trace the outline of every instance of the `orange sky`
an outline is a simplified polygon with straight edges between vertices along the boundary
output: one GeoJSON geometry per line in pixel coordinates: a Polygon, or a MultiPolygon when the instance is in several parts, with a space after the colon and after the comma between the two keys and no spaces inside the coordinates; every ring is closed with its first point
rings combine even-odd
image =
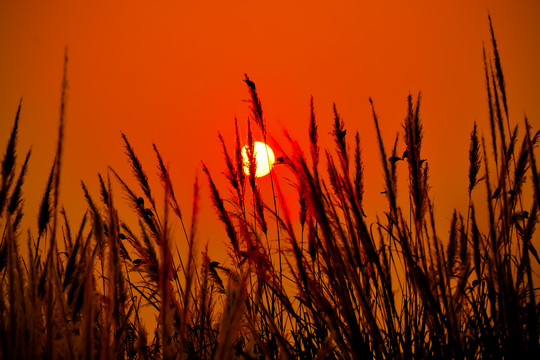
{"type": "Polygon", "coordinates": [[[454,207],[466,212],[466,199],[469,135],[474,119],[488,137],[487,111],[482,58],[482,42],[489,43],[488,9],[492,15],[506,78],[511,120],[522,122],[525,112],[536,129],[540,124],[540,1],[452,1],[440,6],[438,1],[156,1],[0,1],[0,147],[4,151],[20,96],[24,96],[20,130],[19,155],[34,146],[25,190],[27,222],[35,223],[39,203],[54,156],[64,46],[69,46],[69,93],[62,184],[62,201],[75,224],[84,212],[79,180],[84,180],[97,198],[97,172],[105,172],[108,164],[128,178],[129,172],[119,132],[127,134],[150,174],[156,169],[151,144],[155,142],[169,162],[176,191],[186,214],[191,212],[191,195],[194,176],[198,170],[203,188],[200,240],[220,243],[223,233],[209,202],[206,181],[199,167],[203,159],[216,178],[224,168],[216,132],[221,131],[232,147],[235,114],[244,129],[248,111],[248,91],[242,80],[245,72],[257,83],[270,132],[279,137],[284,127],[305,143],[307,135],[309,97],[313,94],[321,139],[328,143],[334,101],[351,134],[358,128],[361,134],[366,174],[366,211],[370,217],[385,210],[378,154],[368,100],[369,95],[374,99],[388,147],[404,119],[407,94],[423,91],[422,117],[425,131],[424,152],[430,164],[431,193],[435,199],[437,217],[445,229],[454,207]]]}

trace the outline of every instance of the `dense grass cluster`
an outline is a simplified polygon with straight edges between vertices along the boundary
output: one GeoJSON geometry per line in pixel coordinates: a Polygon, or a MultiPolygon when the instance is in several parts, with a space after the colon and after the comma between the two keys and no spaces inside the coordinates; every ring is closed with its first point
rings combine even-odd
{"type": "MultiPolygon", "coordinates": [[[[271,174],[272,202],[265,202],[254,175],[245,176],[238,125],[232,153],[219,135],[225,159],[228,193],[218,189],[210,170],[203,164],[213,204],[226,231],[230,260],[227,266],[209,258],[206,251],[197,251],[198,179],[195,180],[190,224],[186,224],[165,162],[154,144],[164,201],[157,201],[144,168],[126,137],[122,137],[138,188],[131,187],[112,169],[99,177],[100,195],[94,196],[81,184],[88,210],[75,230],[59,203],[66,82],[66,69],[64,75],[57,151],[40,206],[36,233],[22,231],[23,203],[22,192],[30,151],[18,167],[16,147],[20,108],[2,161],[0,208],[2,232],[0,250],[0,359],[32,358],[175,359],[464,359],[540,358],[539,337],[540,295],[535,263],[540,261],[533,242],[540,203],[540,182],[534,150],[540,140],[525,118],[521,129],[510,121],[502,67],[492,30],[492,56],[484,56],[491,139],[479,138],[476,123],[472,126],[469,155],[468,211],[453,213],[448,237],[438,234],[428,184],[429,168],[422,154],[422,124],[420,116],[420,96],[409,99],[403,130],[405,153],[397,154],[398,137],[389,150],[383,142],[375,107],[372,102],[372,120],[377,132],[387,206],[375,222],[367,224],[363,209],[364,175],[359,133],[349,135],[335,106],[333,125],[334,151],[320,149],[313,99],[310,104],[309,151],[304,152],[295,140],[289,139],[292,151],[277,160],[290,169],[300,204],[298,218],[290,214],[280,186],[283,180],[271,174]],[[137,218],[136,228],[124,221],[115,203],[113,185],[120,188],[137,218]],[[408,203],[398,203],[397,162],[408,164],[408,203]],[[483,231],[476,220],[478,209],[487,210],[488,224],[483,231]],[[171,237],[171,223],[178,222],[183,230],[180,238],[171,237]],[[144,318],[149,312],[156,318],[155,328],[149,329],[144,318]],[[473,202],[473,192],[485,192],[483,203],[473,202]],[[182,255],[178,249],[179,244],[188,250],[182,255]]],[[[252,115],[248,123],[247,139],[250,174],[255,174],[253,151],[254,131],[258,131],[265,141],[270,138],[255,84],[246,76],[252,115]]]]}

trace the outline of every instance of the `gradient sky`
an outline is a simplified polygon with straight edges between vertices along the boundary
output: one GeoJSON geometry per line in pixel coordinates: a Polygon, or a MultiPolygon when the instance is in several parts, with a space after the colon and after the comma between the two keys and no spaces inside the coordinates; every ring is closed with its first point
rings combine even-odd
{"type": "MultiPolygon", "coordinates": [[[[423,103],[421,114],[425,129],[424,155],[430,163],[430,179],[438,220],[446,229],[454,207],[466,213],[467,197],[468,140],[474,120],[488,137],[487,109],[482,58],[482,44],[489,45],[488,9],[492,16],[506,79],[511,121],[522,123],[526,113],[535,128],[540,127],[540,2],[536,1],[260,1],[30,1],[1,0],[0,5],[0,147],[4,151],[20,96],[23,100],[18,151],[21,159],[31,144],[33,151],[25,189],[27,221],[34,225],[38,206],[53,160],[58,118],[64,47],[69,48],[69,87],[62,183],[62,202],[76,224],[85,210],[79,181],[84,180],[97,198],[97,174],[111,166],[127,178],[131,178],[121,142],[121,131],[128,136],[150,174],[154,175],[155,165],[151,142],[155,142],[168,162],[184,213],[190,214],[192,185],[198,171],[202,186],[200,240],[221,243],[224,234],[210,205],[206,180],[199,168],[202,159],[217,178],[224,167],[216,134],[221,131],[232,148],[235,115],[244,130],[248,112],[248,92],[242,76],[246,72],[257,85],[270,133],[280,138],[283,128],[306,144],[310,94],[314,98],[321,140],[329,145],[333,101],[351,134],[360,130],[366,174],[366,211],[371,217],[387,208],[382,195],[382,178],[368,98],[373,98],[389,148],[405,116],[407,95],[422,91],[423,103]]],[[[156,198],[163,196],[155,185],[156,198]]]]}

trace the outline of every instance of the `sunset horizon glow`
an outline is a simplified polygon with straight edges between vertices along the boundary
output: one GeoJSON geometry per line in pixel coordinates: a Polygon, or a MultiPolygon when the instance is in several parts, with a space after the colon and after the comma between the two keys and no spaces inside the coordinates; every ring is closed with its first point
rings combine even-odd
{"type": "Polygon", "coordinates": [[[0,277],[0,358],[192,358],[389,359],[520,357],[521,348],[540,354],[540,290],[539,167],[540,148],[540,0],[375,1],[355,0],[126,1],[25,0],[0,2],[0,152],[2,171],[0,185],[0,277]]]}

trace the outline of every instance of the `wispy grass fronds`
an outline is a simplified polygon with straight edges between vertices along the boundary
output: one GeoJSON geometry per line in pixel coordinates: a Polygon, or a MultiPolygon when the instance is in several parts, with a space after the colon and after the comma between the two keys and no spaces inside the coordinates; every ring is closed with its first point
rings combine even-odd
{"type": "Polygon", "coordinates": [[[488,71],[488,60],[487,62],[485,47],[483,47],[483,57],[484,65],[485,79],[488,104],[489,114],[490,131],[494,157],[496,162],[498,165],[498,155],[499,157],[498,150],[497,139],[495,125],[495,118],[493,106],[492,93],[490,77],[488,71]]]}
{"type": "Polygon", "coordinates": [[[169,196],[167,187],[165,187],[165,201],[162,237],[160,244],[160,255],[161,261],[159,265],[159,273],[160,307],[160,320],[161,338],[163,349],[163,359],[172,359],[175,353],[172,335],[173,327],[172,321],[173,315],[171,310],[172,296],[172,292],[171,281],[173,272],[169,238],[169,227],[168,223],[169,219],[168,212],[167,200],[169,196]]]}
{"type": "Polygon", "coordinates": [[[503,73],[502,68],[500,56],[498,49],[493,27],[492,21],[490,15],[488,15],[489,22],[491,35],[491,40],[493,49],[495,65],[497,77],[498,87],[501,92],[502,100],[505,112],[506,118],[508,118],[508,111],[507,98],[505,86],[505,82],[503,73]]]}
{"type": "Polygon", "coordinates": [[[133,171],[138,182],[146,197],[150,201],[155,211],[155,202],[152,196],[150,186],[148,182],[148,178],[146,174],[143,169],[142,165],[140,162],[127,138],[123,132],[122,137],[124,141],[126,152],[133,171]]]}
{"type": "Polygon", "coordinates": [[[531,127],[529,123],[527,118],[525,118],[526,137],[528,146],[529,162],[532,172],[531,176],[533,181],[535,199],[538,207],[540,207],[540,182],[539,178],[540,176],[538,172],[534,151],[534,145],[533,141],[531,137],[530,130],[531,127]]]}
{"type": "Polygon", "coordinates": [[[499,88],[497,87],[496,80],[492,64],[490,63],[490,69],[491,87],[493,91],[493,99],[494,115],[499,133],[501,150],[501,158],[503,165],[508,162],[507,155],[508,151],[507,150],[506,133],[504,127],[502,111],[501,110],[499,88]]]}
{"type": "Polygon", "coordinates": [[[364,196],[364,167],[362,159],[360,141],[360,137],[358,132],[356,132],[355,141],[355,158],[354,165],[355,163],[354,174],[354,184],[356,196],[359,204],[362,209],[363,198],[364,196]]]}
{"type": "Polygon", "coordinates": [[[421,149],[423,133],[419,114],[420,106],[420,93],[413,107],[412,97],[409,94],[408,101],[408,112],[404,124],[405,142],[406,146],[409,171],[410,191],[413,207],[414,216],[418,234],[421,232],[421,223],[427,210],[427,193],[428,189],[425,186],[427,180],[426,178],[425,167],[422,166],[425,160],[421,158],[421,149]]]}
{"type": "Polygon", "coordinates": [[[332,134],[338,150],[339,157],[341,160],[341,164],[344,169],[348,169],[349,164],[347,144],[345,138],[347,131],[344,127],[344,123],[340,116],[338,112],[335,104],[333,104],[333,113],[334,115],[333,130],[332,134]]]}
{"type": "Polygon", "coordinates": [[[262,196],[258,187],[253,188],[254,195],[255,217],[258,224],[265,235],[267,234],[268,230],[268,229],[264,213],[264,206],[265,208],[262,198],[262,196]]]}
{"type": "Polygon", "coordinates": [[[468,189],[470,194],[476,185],[481,179],[478,175],[480,168],[481,162],[480,149],[476,123],[475,121],[473,129],[471,133],[470,141],[469,154],[469,184],[468,189]]]}
{"type": "Polygon", "coordinates": [[[17,209],[20,209],[23,201],[22,192],[22,188],[27,170],[28,162],[31,154],[31,150],[29,150],[25,158],[25,160],[21,169],[14,189],[11,196],[7,209],[10,215],[13,215],[17,209]]]}
{"type": "Polygon", "coordinates": [[[38,217],[38,240],[42,236],[48,224],[51,217],[51,194],[53,183],[53,178],[56,160],[51,170],[47,183],[43,197],[41,202],[40,209],[38,217]]]}
{"type": "Polygon", "coordinates": [[[238,285],[233,282],[229,283],[229,287],[220,324],[220,328],[218,340],[218,345],[216,349],[215,358],[217,360],[223,360],[234,359],[235,349],[238,340],[238,336],[241,330],[241,321],[245,307],[247,296],[246,280],[244,278],[238,285]]]}
{"type": "Polygon", "coordinates": [[[314,172],[317,169],[319,161],[319,150],[320,152],[318,141],[318,127],[316,121],[314,108],[313,101],[313,96],[311,96],[310,101],[310,120],[308,130],[310,145],[310,152],[313,164],[314,172]]]}
{"type": "Polygon", "coordinates": [[[158,244],[161,240],[161,229],[155,217],[155,213],[149,208],[146,208],[144,199],[141,197],[137,197],[131,189],[113,169],[109,168],[112,173],[120,183],[127,196],[128,201],[130,206],[134,209],[138,216],[144,223],[150,231],[153,238],[158,244]]]}
{"type": "MultiPolygon", "coordinates": [[[[240,190],[238,180],[238,175],[236,169],[230,156],[225,143],[221,134],[222,133],[218,133],[218,138],[222,146],[224,158],[227,168],[226,176],[228,180],[231,185],[238,193],[240,190]]],[[[239,194],[240,199],[241,194],[239,194]]],[[[242,173],[239,174],[242,176],[242,173]]]]}
{"type": "Polygon", "coordinates": [[[372,115],[375,126],[376,129],[380,156],[384,174],[385,186],[384,192],[389,201],[391,213],[390,214],[391,218],[394,223],[397,223],[397,186],[391,174],[391,172],[388,166],[387,158],[387,153],[383,142],[378,120],[373,103],[372,98],[369,99],[372,111],[372,115]]]}
{"type": "Polygon", "coordinates": [[[320,148],[313,98],[309,110],[309,155],[286,133],[291,150],[285,151],[276,143],[282,169],[271,170],[273,208],[265,202],[264,180],[255,177],[253,120],[267,137],[260,99],[253,82],[245,76],[251,98],[247,140],[248,162],[244,162],[237,122],[234,154],[228,151],[224,137],[218,136],[225,158],[225,182],[231,197],[222,197],[217,182],[203,162],[213,205],[224,227],[231,249],[228,260],[211,259],[208,249],[222,239],[214,238],[203,249],[199,263],[199,179],[194,178],[191,225],[186,232],[169,170],[154,144],[163,197],[154,202],[155,192],[126,136],[122,136],[138,188],[132,188],[112,169],[97,179],[100,200],[96,202],[83,182],[81,191],[88,209],[75,232],[59,201],[67,79],[64,65],[58,144],[38,216],[37,238],[28,230],[26,255],[19,250],[24,202],[23,189],[30,151],[19,170],[16,163],[16,120],[2,165],[4,197],[0,219],[0,358],[157,359],[465,359],[539,358],[538,279],[537,225],[540,215],[540,180],[535,156],[540,134],[525,118],[525,132],[510,124],[499,54],[491,26],[495,59],[484,57],[493,153],[488,151],[475,122],[470,133],[468,183],[461,196],[469,198],[466,220],[458,208],[449,215],[448,235],[443,236],[429,191],[428,164],[420,152],[423,135],[419,100],[408,96],[403,132],[394,137],[389,151],[385,148],[379,120],[370,98],[371,109],[383,173],[383,189],[388,201],[372,224],[363,212],[365,170],[360,135],[357,131],[351,150],[345,140],[346,126],[334,105],[330,138],[336,145],[331,149],[320,148]],[[400,165],[407,159],[408,201],[397,198],[400,165]],[[126,202],[135,212],[124,218],[110,179],[111,173],[117,180],[126,202]],[[283,180],[298,193],[299,217],[291,216],[291,201],[282,190],[283,180]],[[178,240],[173,228],[179,219],[188,245],[183,252],[170,252],[178,240]],[[276,220],[276,234],[268,230],[266,219],[276,220]],[[484,197],[471,195],[483,180],[484,197]],[[403,156],[396,153],[405,144],[403,156]]]}
{"type": "Polygon", "coordinates": [[[245,177],[240,175],[243,175],[244,167],[244,160],[242,154],[242,147],[239,134],[237,118],[235,116],[235,158],[236,170],[235,172],[238,176],[238,182],[240,186],[240,190],[241,194],[240,194],[238,199],[241,206],[242,211],[244,211],[244,205],[243,201],[245,192],[245,177]]]}
{"type": "Polygon", "coordinates": [[[153,148],[158,160],[158,171],[161,182],[163,187],[168,195],[168,200],[174,212],[183,223],[182,214],[177,200],[174,191],[169,171],[168,170],[165,165],[161,155],[158,150],[156,145],[153,143],[153,148]]]}
{"type": "Polygon", "coordinates": [[[2,162],[2,185],[0,189],[0,216],[4,209],[9,190],[11,186],[13,178],[16,159],[16,144],[18,131],[18,127],[22,102],[21,98],[17,111],[15,118],[14,124],[11,133],[2,162]]]}
{"type": "Polygon", "coordinates": [[[263,116],[263,112],[261,102],[258,96],[255,84],[253,81],[252,82],[246,73],[244,81],[248,86],[251,99],[250,100],[251,105],[250,108],[255,122],[259,127],[266,141],[266,133],[265,122],[263,116]]]}
{"type": "Polygon", "coordinates": [[[235,254],[239,255],[240,250],[239,247],[239,243],[237,235],[229,214],[225,208],[223,200],[206,166],[203,163],[203,170],[207,176],[210,186],[211,197],[213,204],[217,211],[219,218],[224,225],[235,254]]]}

